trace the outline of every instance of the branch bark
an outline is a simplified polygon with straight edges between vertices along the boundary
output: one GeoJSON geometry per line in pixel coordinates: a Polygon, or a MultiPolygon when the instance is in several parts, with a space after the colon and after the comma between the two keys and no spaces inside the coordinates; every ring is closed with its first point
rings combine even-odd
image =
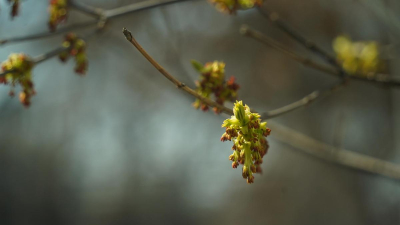
{"type": "Polygon", "coordinates": [[[75,9],[91,16],[99,19],[100,18],[104,16],[104,11],[102,8],[98,8],[91,6],[85,4],[78,1],[69,1],[69,6],[70,6],[75,9]]]}
{"type": "Polygon", "coordinates": [[[277,117],[296,110],[309,105],[318,99],[321,99],[326,96],[337,90],[339,88],[345,85],[345,81],[340,81],[340,82],[328,87],[329,88],[314,91],[308,95],[297,101],[277,109],[265,112],[261,114],[261,118],[265,119],[269,119],[277,117]]]}
{"type": "MultiPolygon", "coordinates": [[[[43,54],[33,57],[32,60],[33,64],[36,65],[41,63],[47,60],[59,55],[61,53],[70,49],[72,46],[68,47],[60,47],[43,54]]],[[[97,31],[98,30],[94,30],[96,31],[79,38],[86,39],[94,35],[97,31]]],[[[7,70],[5,71],[1,71],[0,73],[0,77],[2,77],[6,75],[6,74],[14,71],[10,70],[7,70]]]]}
{"type": "MultiPolygon", "coordinates": [[[[136,40],[135,40],[130,31],[123,27],[123,32],[127,40],[136,48],[156,69],[176,86],[186,92],[195,97],[199,99],[206,104],[211,107],[216,107],[225,113],[229,115],[233,115],[232,110],[219,104],[212,100],[204,97],[200,95],[195,91],[181,82],[168,72],[150,56],[136,40]]],[[[316,91],[306,96],[300,100],[283,107],[270,111],[261,114],[262,119],[268,119],[280,116],[287,113],[308,105],[310,104],[318,98],[320,98],[334,91],[339,86],[343,85],[343,81],[326,89],[316,91]]]]}
{"type": "Polygon", "coordinates": [[[130,31],[129,31],[125,28],[123,28],[123,33],[128,41],[154,66],[162,75],[172,82],[175,86],[191,95],[200,100],[209,106],[213,107],[217,107],[220,111],[225,113],[229,115],[233,115],[233,111],[230,109],[221,105],[210,99],[204,97],[200,95],[194,90],[184,84],[177,79],[167,71],[157,62],[145,51],[142,47],[133,37],[130,31]]]}
{"type": "MultiPolygon", "coordinates": [[[[98,16],[98,18],[104,22],[110,19],[116,18],[116,17],[143,10],[165,5],[170,4],[186,1],[189,0],[150,0],[134,3],[129,5],[116,8],[115,9],[105,10],[82,4],[72,0],[72,6],[80,10],[90,14],[98,16]]],[[[58,29],[57,31],[53,32],[46,32],[25,36],[21,37],[17,37],[5,39],[0,39],[0,46],[4,44],[8,44],[37,39],[51,37],[59,34],[63,34],[77,29],[82,28],[89,27],[97,24],[100,21],[96,20],[95,21],[85,22],[58,29]]]]}
{"type": "Polygon", "coordinates": [[[291,27],[282,20],[280,18],[279,14],[275,12],[272,13],[264,9],[258,8],[259,12],[265,17],[270,20],[273,24],[283,31],[289,36],[296,41],[309,50],[317,55],[321,56],[325,61],[333,66],[338,70],[340,75],[343,76],[348,75],[337,62],[335,58],[333,57],[327,52],[318,46],[313,42],[307,39],[291,27]]]}
{"type": "MultiPolygon", "coordinates": [[[[300,55],[288,49],[284,46],[277,42],[271,38],[265,35],[260,32],[250,28],[244,24],[240,30],[243,35],[250,37],[267,45],[285,54],[294,60],[304,65],[319,71],[332,75],[339,77],[342,77],[340,71],[336,69],[326,65],[318,63],[310,59],[300,55]]],[[[346,78],[370,82],[377,84],[381,84],[396,87],[400,87],[400,77],[396,76],[392,76],[385,74],[381,74],[372,73],[368,74],[362,74],[346,75],[346,78]]]]}

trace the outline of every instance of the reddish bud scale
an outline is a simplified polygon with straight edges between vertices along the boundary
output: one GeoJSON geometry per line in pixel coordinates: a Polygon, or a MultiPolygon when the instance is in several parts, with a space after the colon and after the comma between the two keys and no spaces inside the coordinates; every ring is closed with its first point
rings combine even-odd
{"type": "Polygon", "coordinates": [[[19,12],[19,4],[20,6],[19,0],[14,0],[13,3],[11,13],[11,17],[13,18],[17,16],[19,12]]]}
{"type": "Polygon", "coordinates": [[[238,167],[239,163],[237,162],[233,162],[232,164],[232,168],[236,169],[238,167]]]}
{"type": "Polygon", "coordinates": [[[260,173],[261,174],[262,173],[262,169],[261,166],[257,165],[256,168],[256,173],[260,173]]]}
{"type": "MultiPolygon", "coordinates": [[[[197,68],[202,66],[194,67],[200,72],[200,80],[195,82],[197,87],[196,91],[203,96],[209,98],[213,96],[215,97],[215,101],[222,106],[226,100],[232,100],[236,99],[237,95],[238,86],[239,85],[235,86],[234,78],[232,77],[225,83],[225,74],[224,67],[225,69],[225,64],[221,62],[216,61],[214,62],[207,62],[201,69],[197,68]]],[[[221,113],[221,110],[216,107],[213,108],[214,113],[219,114],[221,113]]],[[[202,110],[207,112],[208,108],[207,106],[207,110],[202,110]]]]}
{"type": "Polygon", "coordinates": [[[68,10],[67,6],[68,6],[67,0],[50,0],[49,11],[50,16],[48,24],[50,31],[54,32],[59,24],[67,20],[68,10]]]}
{"type": "Polygon", "coordinates": [[[78,75],[82,75],[86,74],[88,63],[86,58],[85,47],[85,42],[81,39],[79,39],[74,33],[70,33],[65,36],[65,39],[63,45],[64,47],[69,48],[68,52],[67,50],[59,54],[59,58],[62,62],[66,62],[68,60],[69,56],[73,56],[75,59],[76,64],[75,67],[75,71],[78,75]]]}

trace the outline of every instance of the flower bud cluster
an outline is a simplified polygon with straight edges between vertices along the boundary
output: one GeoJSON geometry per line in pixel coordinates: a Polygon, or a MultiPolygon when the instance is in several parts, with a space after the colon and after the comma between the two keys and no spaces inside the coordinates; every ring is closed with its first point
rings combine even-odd
{"type": "Polygon", "coordinates": [[[383,69],[383,65],[382,61],[379,56],[379,47],[377,42],[372,41],[358,42],[354,42],[349,38],[345,36],[339,36],[334,40],[333,45],[334,50],[337,56],[337,59],[342,66],[345,71],[350,74],[365,74],[374,73],[378,72],[383,69]]]}
{"type": "MultiPolygon", "coordinates": [[[[197,93],[204,97],[209,98],[214,94],[215,100],[218,104],[223,105],[226,100],[231,101],[235,100],[237,97],[237,92],[240,86],[235,82],[235,78],[233,76],[228,79],[228,81],[225,81],[225,63],[216,61],[207,63],[204,66],[198,62],[193,60],[192,64],[196,70],[200,73],[200,80],[196,81],[197,93]]],[[[208,106],[204,103],[198,99],[192,104],[196,109],[200,108],[204,111],[208,111],[208,106]]],[[[213,111],[219,115],[220,111],[217,107],[213,107],[213,111]]]]}
{"type": "Polygon", "coordinates": [[[267,153],[269,146],[266,137],[270,134],[271,130],[265,126],[268,124],[265,122],[261,122],[260,115],[257,113],[252,113],[247,105],[243,106],[242,101],[236,101],[233,109],[234,115],[230,119],[226,119],[221,126],[226,128],[226,132],[221,136],[221,141],[233,141],[233,148],[232,146],[233,153],[228,157],[232,162],[233,160],[232,167],[237,168],[239,164],[243,164],[242,173],[243,178],[247,180],[247,183],[254,183],[254,178],[253,173],[262,173],[261,166],[263,156],[267,153]]]}
{"type": "Polygon", "coordinates": [[[57,25],[63,22],[67,19],[68,11],[68,4],[67,0],[50,0],[49,13],[50,15],[48,25],[50,30],[53,32],[56,30],[57,25]]]}
{"type": "Polygon", "coordinates": [[[256,7],[261,6],[263,2],[263,0],[209,0],[209,2],[215,6],[220,12],[231,14],[235,14],[237,10],[244,10],[256,7]]]}
{"type": "Polygon", "coordinates": [[[63,52],[59,54],[59,58],[62,62],[66,62],[69,58],[72,55],[75,59],[76,64],[75,68],[75,72],[81,75],[85,74],[87,70],[88,62],[86,55],[86,45],[85,41],[79,38],[73,33],[70,33],[65,36],[65,39],[63,43],[63,47],[67,48],[69,50],[63,52]]]}
{"type": "Polygon", "coordinates": [[[22,91],[20,93],[19,98],[21,102],[25,107],[29,106],[31,102],[31,97],[36,94],[32,80],[32,76],[31,72],[33,68],[34,64],[31,59],[27,55],[23,54],[11,54],[7,60],[1,64],[1,71],[9,71],[4,76],[0,77],[0,84],[10,84],[12,88],[9,94],[10,96],[14,96],[14,88],[18,83],[22,87],[22,91]]]}
{"type": "Polygon", "coordinates": [[[12,5],[11,8],[12,6],[11,11],[11,18],[13,18],[17,16],[19,12],[20,4],[20,0],[8,0],[8,3],[12,5]]]}

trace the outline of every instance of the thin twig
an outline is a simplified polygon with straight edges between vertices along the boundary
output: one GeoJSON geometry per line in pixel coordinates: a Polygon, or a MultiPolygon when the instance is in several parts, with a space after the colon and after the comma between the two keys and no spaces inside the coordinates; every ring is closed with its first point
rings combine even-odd
{"type": "MultiPolygon", "coordinates": [[[[40,64],[41,63],[47,60],[59,55],[61,53],[70,49],[73,46],[68,47],[64,47],[62,46],[43,54],[37,56],[32,58],[32,61],[34,65],[40,64]]],[[[5,71],[1,71],[0,73],[0,77],[2,77],[6,75],[8,73],[13,72],[13,70],[7,70],[5,71]]],[[[85,39],[86,39],[94,35],[97,31],[97,30],[93,32],[82,37],[80,38],[85,39]]]]}
{"type": "MultiPolygon", "coordinates": [[[[193,96],[199,99],[207,105],[212,107],[216,107],[228,115],[232,115],[232,110],[225,107],[211,100],[200,95],[195,91],[182,83],[174,77],[168,72],[151,57],[141,46],[133,37],[130,31],[123,27],[123,32],[127,40],[134,45],[145,58],[161,73],[169,80],[177,86],[193,96]]],[[[335,90],[338,86],[342,85],[342,81],[341,83],[335,85],[326,90],[315,91],[309,95],[306,96],[302,99],[281,108],[263,113],[261,117],[264,119],[268,119],[282,115],[295,110],[299,108],[303,107],[309,104],[318,98],[322,97],[335,90]]]]}
{"type": "Polygon", "coordinates": [[[218,108],[220,111],[230,115],[234,115],[232,110],[217,103],[216,102],[204,97],[199,94],[194,90],[184,84],[177,79],[167,71],[149,55],[133,37],[130,31],[129,31],[125,28],[123,28],[123,33],[128,41],[154,66],[162,75],[172,82],[175,86],[191,95],[200,100],[209,106],[218,108]]]}
{"type": "Polygon", "coordinates": [[[293,39],[312,52],[320,56],[327,62],[333,66],[338,70],[340,75],[343,76],[348,75],[337,62],[336,59],[324,50],[318,46],[313,42],[312,41],[307,39],[299,33],[292,28],[282,20],[280,18],[278,13],[274,12],[272,13],[264,9],[258,8],[259,12],[268,19],[275,25],[280,29],[290,36],[293,39]]]}
{"type": "Polygon", "coordinates": [[[294,60],[299,62],[305,66],[311,67],[311,68],[336,76],[340,75],[339,74],[339,72],[335,69],[329,66],[319,63],[316,62],[310,59],[297,54],[286,48],[286,47],[269,37],[256,30],[252,29],[246,25],[242,25],[240,32],[243,35],[250,37],[259,41],[277,50],[282,52],[294,60]]]}
{"type": "MultiPolygon", "coordinates": [[[[62,52],[63,52],[69,49],[65,47],[60,47],[51,51],[37,56],[33,58],[32,59],[33,64],[36,65],[49,59],[55,56],[56,56],[62,52]]],[[[7,70],[5,71],[1,71],[0,73],[0,77],[2,77],[6,75],[8,73],[13,72],[13,70],[7,70]]]]}
{"type": "Polygon", "coordinates": [[[17,37],[6,39],[0,39],[0,45],[4,44],[13,43],[31,40],[39,39],[53,36],[63,34],[69,32],[73,30],[84,28],[97,24],[97,21],[88,21],[90,22],[86,22],[75,24],[65,27],[58,29],[54,32],[45,32],[26,36],[22,37],[17,37]]]}
{"type": "Polygon", "coordinates": [[[377,174],[395,179],[400,180],[400,165],[378,159],[373,157],[347,150],[335,147],[314,139],[297,131],[279,124],[272,123],[268,123],[268,127],[272,130],[272,138],[289,145],[294,148],[312,156],[338,164],[363,171],[377,174]]]}
{"type": "MultiPolygon", "coordinates": [[[[303,64],[304,65],[322,72],[339,77],[341,77],[340,71],[323,64],[318,63],[310,59],[300,55],[286,48],[286,47],[269,37],[256,30],[252,29],[245,25],[242,25],[240,32],[244,35],[250,37],[278,50],[289,56],[291,58],[303,64]]],[[[378,84],[390,85],[391,86],[400,87],[400,77],[396,76],[392,76],[385,74],[368,73],[370,74],[357,74],[346,76],[346,78],[354,79],[363,81],[372,82],[378,84]]]]}
{"type": "Polygon", "coordinates": [[[345,82],[344,81],[340,81],[340,82],[333,85],[325,89],[318,90],[313,92],[308,95],[297,101],[277,109],[265,112],[265,113],[260,114],[263,119],[268,119],[280,116],[293,111],[309,105],[318,99],[321,99],[326,96],[335,91],[339,88],[343,86],[344,86],[345,82]]]}
{"type": "MultiPolygon", "coordinates": [[[[103,21],[115,18],[116,17],[143,10],[165,5],[179,2],[188,1],[188,0],[150,0],[134,3],[129,5],[108,10],[102,10],[102,15],[99,19],[103,21]]],[[[32,40],[42,38],[51,37],[60,34],[66,33],[76,29],[95,25],[100,21],[93,21],[80,23],[63,28],[59,29],[54,32],[47,32],[25,36],[6,39],[0,39],[0,46],[7,43],[14,43],[24,41],[32,40]]],[[[74,2],[73,5],[82,6],[81,10],[84,10],[84,6],[86,11],[99,11],[101,8],[96,8],[78,3],[74,2]]]]}
{"type": "Polygon", "coordinates": [[[75,9],[79,11],[83,12],[91,16],[96,18],[100,18],[104,16],[104,10],[100,8],[98,8],[91,6],[85,4],[75,0],[76,1],[69,1],[69,6],[70,6],[75,9]]]}
{"type": "Polygon", "coordinates": [[[114,9],[108,10],[105,11],[105,15],[107,19],[111,19],[120,16],[134,12],[140,11],[141,10],[148,9],[152,8],[169,4],[187,1],[189,0],[146,0],[148,1],[143,1],[120,7],[114,9]]]}

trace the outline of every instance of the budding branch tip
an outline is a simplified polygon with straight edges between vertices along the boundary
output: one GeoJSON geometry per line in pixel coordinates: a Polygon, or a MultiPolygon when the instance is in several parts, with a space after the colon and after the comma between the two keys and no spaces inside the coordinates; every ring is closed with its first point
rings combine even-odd
{"type": "Polygon", "coordinates": [[[131,41],[133,37],[132,36],[131,32],[125,28],[122,29],[123,33],[128,41],[131,41]]]}

